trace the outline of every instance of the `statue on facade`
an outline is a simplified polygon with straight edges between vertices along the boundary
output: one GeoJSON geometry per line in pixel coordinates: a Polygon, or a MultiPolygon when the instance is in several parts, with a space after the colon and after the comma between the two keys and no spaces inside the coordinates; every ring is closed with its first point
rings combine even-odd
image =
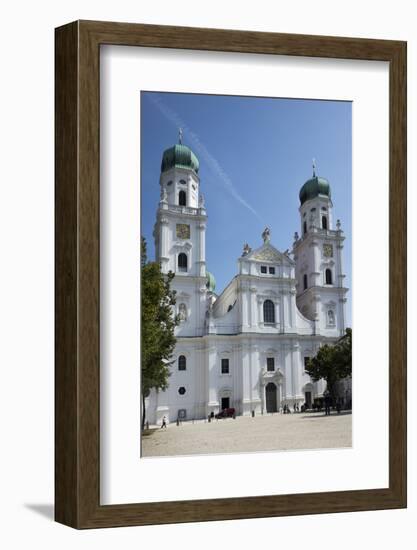
{"type": "Polygon", "coordinates": [[[161,188],[160,198],[161,202],[167,202],[167,193],[165,185],[162,185],[161,188]]]}
{"type": "Polygon", "coordinates": [[[180,321],[186,321],[187,319],[187,309],[186,304],[182,303],[179,306],[179,313],[178,313],[180,321]]]}
{"type": "Polygon", "coordinates": [[[243,251],[242,256],[244,256],[248,255],[251,251],[252,250],[248,243],[245,243],[243,247],[243,251]]]}
{"type": "Polygon", "coordinates": [[[266,243],[270,241],[270,231],[269,227],[266,227],[263,232],[262,235],[262,236],[264,243],[266,243]]]}
{"type": "Polygon", "coordinates": [[[205,206],[205,199],[203,194],[201,193],[200,192],[199,199],[199,206],[200,208],[204,208],[205,206]]]}
{"type": "Polygon", "coordinates": [[[297,242],[299,239],[299,235],[297,231],[294,233],[294,242],[297,242]]]}

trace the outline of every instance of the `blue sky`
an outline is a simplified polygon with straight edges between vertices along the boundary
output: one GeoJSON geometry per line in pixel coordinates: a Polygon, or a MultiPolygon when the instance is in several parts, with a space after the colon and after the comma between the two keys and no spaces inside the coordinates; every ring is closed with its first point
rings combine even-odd
{"type": "MultiPolygon", "coordinates": [[[[141,92],[141,162],[142,234],[147,239],[149,259],[154,259],[154,246],[152,234],[160,192],[159,182],[161,158],[164,150],[178,142],[178,127],[183,127],[183,143],[192,149],[200,161],[200,191],[204,194],[208,219],[206,238],[207,269],[213,273],[217,281],[216,292],[220,293],[237,272],[237,260],[246,241],[254,249],[262,244],[261,234],[266,225],[271,228],[271,243],[282,251],[291,247],[295,230],[300,233],[299,202],[298,193],[303,184],[312,174],[312,159],[316,158],[317,174],[329,180],[332,194],[334,219],[340,218],[345,235],[344,262],[347,286],[351,288],[351,203],[352,127],[350,102],[295,99],[240,97],[148,92],[141,92]]],[[[351,297],[348,293],[347,322],[351,325],[351,297]]]]}

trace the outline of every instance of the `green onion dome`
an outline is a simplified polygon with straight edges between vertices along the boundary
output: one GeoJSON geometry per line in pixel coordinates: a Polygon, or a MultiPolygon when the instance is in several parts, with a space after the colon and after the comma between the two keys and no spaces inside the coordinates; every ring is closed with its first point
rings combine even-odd
{"type": "Polygon", "coordinates": [[[305,182],[300,191],[299,196],[300,201],[301,205],[307,201],[321,195],[328,196],[326,197],[331,198],[331,191],[329,182],[324,178],[313,175],[313,177],[305,182]]]}
{"type": "Polygon", "coordinates": [[[214,277],[213,274],[207,271],[206,274],[206,287],[210,292],[214,292],[214,291],[216,287],[216,282],[214,277]]]}
{"type": "Polygon", "coordinates": [[[164,151],[162,159],[161,168],[161,172],[164,172],[174,167],[181,168],[190,169],[197,173],[199,169],[199,162],[197,158],[190,148],[182,144],[177,144],[172,147],[164,151]]]}

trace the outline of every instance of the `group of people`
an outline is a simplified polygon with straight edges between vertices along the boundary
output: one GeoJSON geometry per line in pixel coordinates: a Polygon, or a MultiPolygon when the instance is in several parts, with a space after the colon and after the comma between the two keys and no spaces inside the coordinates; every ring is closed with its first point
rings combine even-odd
{"type": "Polygon", "coordinates": [[[337,399],[337,400],[334,407],[333,401],[330,396],[331,395],[327,394],[324,399],[325,415],[330,415],[331,411],[331,407],[336,408],[338,414],[340,414],[342,406],[340,399],[337,399]]]}
{"type": "MultiPolygon", "coordinates": [[[[332,403],[332,399],[328,393],[324,398],[324,402],[322,405],[322,402],[314,403],[312,406],[313,410],[316,411],[321,412],[323,405],[324,404],[325,414],[326,416],[330,415],[332,403]]],[[[285,404],[279,408],[280,414],[289,414],[293,413],[304,412],[307,410],[307,406],[304,404],[300,406],[297,402],[293,406],[293,410],[291,410],[288,404],[285,404]]],[[[337,400],[336,405],[336,409],[338,414],[340,414],[341,408],[341,404],[340,400],[337,400]]],[[[167,426],[166,417],[164,416],[162,420],[161,429],[165,428],[166,430],[167,426]]],[[[214,420],[215,416],[214,412],[211,412],[208,416],[208,423],[214,420]]],[[[182,423],[178,417],[177,422],[177,427],[182,423]]],[[[252,416],[256,416],[253,410],[252,412],[252,416]]],[[[233,413],[234,420],[236,417],[235,413],[233,413]]],[[[216,415],[217,419],[220,415],[216,415]]]]}
{"type": "Polygon", "coordinates": [[[292,412],[288,404],[286,404],[282,407],[281,405],[279,412],[282,414],[288,414],[300,412],[300,409],[302,413],[304,405],[300,407],[298,403],[295,403],[293,407],[293,411],[292,412]]]}

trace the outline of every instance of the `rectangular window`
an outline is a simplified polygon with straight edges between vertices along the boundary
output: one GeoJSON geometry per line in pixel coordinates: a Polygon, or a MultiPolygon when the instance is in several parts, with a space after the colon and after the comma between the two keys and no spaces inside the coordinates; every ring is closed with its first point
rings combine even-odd
{"type": "Polygon", "coordinates": [[[272,357],[268,357],[267,360],[267,370],[268,372],[272,372],[275,371],[275,359],[272,357]]]}
{"type": "Polygon", "coordinates": [[[275,274],[275,267],[269,267],[269,273],[271,274],[275,274]]]}
{"type": "Polygon", "coordinates": [[[306,367],[307,367],[310,360],[310,357],[306,356],[305,358],[304,356],[304,369],[306,369],[306,367]]]}
{"type": "Polygon", "coordinates": [[[261,266],[261,273],[266,274],[267,272],[267,267],[265,266],[261,266]]]}
{"type": "Polygon", "coordinates": [[[229,374],[229,359],[227,358],[225,358],[221,360],[221,373],[224,374],[229,374]]]}

